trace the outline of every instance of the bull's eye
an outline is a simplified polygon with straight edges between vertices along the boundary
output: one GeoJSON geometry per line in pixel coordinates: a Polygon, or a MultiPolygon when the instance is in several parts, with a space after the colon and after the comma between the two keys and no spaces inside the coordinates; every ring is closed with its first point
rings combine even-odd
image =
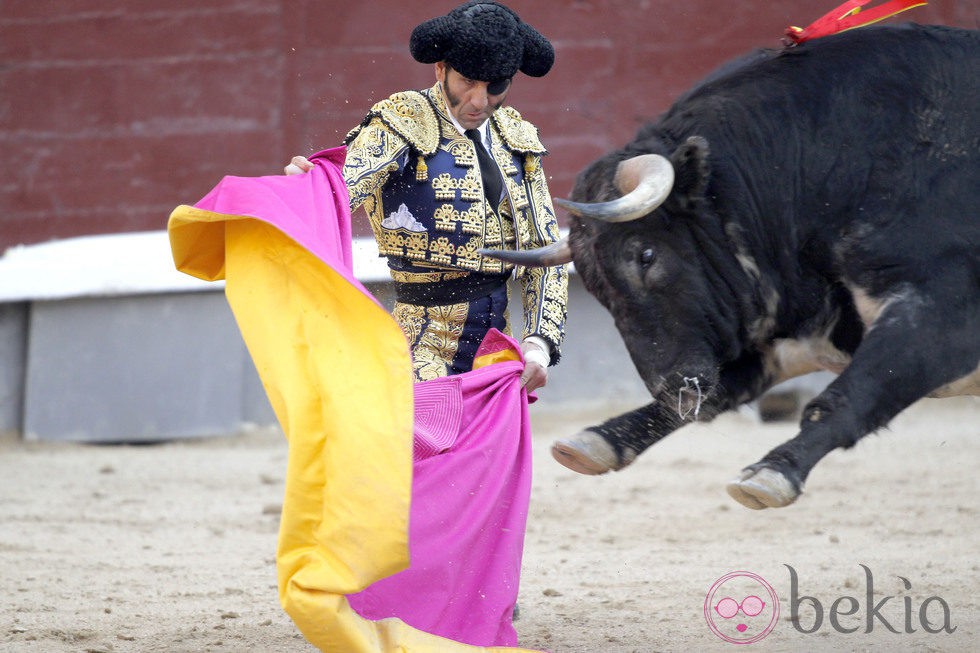
{"type": "Polygon", "coordinates": [[[655,258],[655,254],[653,249],[647,248],[642,251],[639,258],[641,265],[645,268],[649,267],[653,263],[655,258]]]}

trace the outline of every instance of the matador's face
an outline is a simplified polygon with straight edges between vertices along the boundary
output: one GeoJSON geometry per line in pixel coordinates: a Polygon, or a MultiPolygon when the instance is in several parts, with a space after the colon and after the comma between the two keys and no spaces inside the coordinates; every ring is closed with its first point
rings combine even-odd
{"type": "Polygon", "coordinates": [[[469,79],[442,62],[437,62],[435,66],[437,79],[441,82],[447,99],[447,108],[464,129],[472,129],[478,127],[490,117],[503,103],[510,88],[510,79],[490,82],[469,79]]]}

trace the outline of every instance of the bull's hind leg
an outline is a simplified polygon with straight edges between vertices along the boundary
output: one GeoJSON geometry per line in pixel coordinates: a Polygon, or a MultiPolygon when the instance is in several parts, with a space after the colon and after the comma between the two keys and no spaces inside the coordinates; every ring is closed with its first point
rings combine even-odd
{"type": "Polygon", "coordinates": [[[965,295],[950,297],[951,291],[931,296],[912,291],[891,302],[879,315],[845,371],[805,408],[798,436],[772,450],[757,463],[745,469],[727,488],[730,495],[745,506],[756,509],[786,506],[797,499],[811,470],[831,450],[850,447],[867,434],[885,425],[902,410],[935,389],[973,372],[980,358],[980,313],[977,289],[969,283],[951,284],[947,288],[967,288],[965,295]],[[944,295],[944,302],[934,299],[944,295]]]}

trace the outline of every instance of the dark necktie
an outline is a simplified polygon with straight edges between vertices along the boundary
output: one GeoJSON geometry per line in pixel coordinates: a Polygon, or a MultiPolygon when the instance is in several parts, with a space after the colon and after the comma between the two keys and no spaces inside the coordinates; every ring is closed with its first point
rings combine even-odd
{"type": "Polygon", "coordinates": [[[485,194],[492,207],[496,210],[500,200],[503,189],[503,185],[498,166],[483,144],[480,132],[475,129],[465,130],[466,137],[473,141],[479,162],[485,194]]]}

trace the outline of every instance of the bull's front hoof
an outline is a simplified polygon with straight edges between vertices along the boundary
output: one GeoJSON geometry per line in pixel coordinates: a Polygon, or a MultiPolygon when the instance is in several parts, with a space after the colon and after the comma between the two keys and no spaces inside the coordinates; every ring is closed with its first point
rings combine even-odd
{"type": "Polygon", "coordinates": [[[566,467],[576,472],[587,475],[597,475],[622,469],[635,459],[635,453],[630,450],[626,452],[626,461],[620,461],[614,448],[605,438],[595,432],[586,430],[578,433],[568,438],[557,440],[552,447],[552,454],[555,460],[566,467]]]}
{"type": "Polygon", "coordinates": [[[801,492],[786,476],[776,470],[766,467],[744,469],[739,477],[729,483],[726,488],[729,495],[743,505],[749,508],[759,510],[771,507],[784,507],[794,502],[801,492]]]}

